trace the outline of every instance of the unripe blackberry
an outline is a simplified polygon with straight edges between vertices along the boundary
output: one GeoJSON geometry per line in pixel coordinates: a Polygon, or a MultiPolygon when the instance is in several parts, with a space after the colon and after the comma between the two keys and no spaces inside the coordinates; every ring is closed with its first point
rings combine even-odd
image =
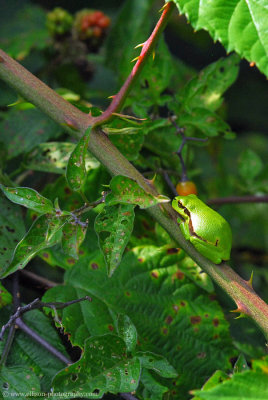
{"type": "Polygon", "coordinates": [[[52,11],[47,14],[47,18],[46,25],[50,33],[53,37],[57,37],[62,36],[68,34],[71,30],[73,22],[73,18],[71,14],[70,14],[65,10],[61,8],[57,7],[52,11]]]}

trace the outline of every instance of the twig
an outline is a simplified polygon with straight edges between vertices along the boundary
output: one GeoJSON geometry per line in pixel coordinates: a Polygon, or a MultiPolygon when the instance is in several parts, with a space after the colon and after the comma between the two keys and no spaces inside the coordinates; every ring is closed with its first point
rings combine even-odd
{"type": "Polygon", "coordinates": [[[207,204],[226,204],[245,203],[264,203],[268,202],[268,195],[255,196],[253,195],[249,195],[247,196],[233,196],[221,198],[215,198],[207,200],[207,204]]]}
{"type": "Polygon", "coordinates": [[[25,333],[47,350],[57,358],[64,363],[68,365],[72,363],[72,362],[59,351],[34,331],[23,322],[21,318],[17,318],[16,321],[16,325],[25,333]]]}
{"type": "Polygon", "coordinates": [[[104,203],[106,197],[109,192],[103,192],[102,195],[102,197],[94,202],[89,203],[87,202],[81,207],[78,209],[73,211],[72,214],[73,215],[75,215],[75,217],[81,215],[81,214],[91,210],[93,208],[100,204],[104,203]]]}
{"type": "Polygon", "coordinates": [[[0,367],[5,364],[6,361],[14,339],[15,331],[15,325],[13,324],[10,329],[8,333],[7,341],[6,341],[1,357],[0,363],[0,367]]]}
{"type": "Polygon", "coordinates": [[[123,399],[128,400],[139,400],[135,397],[130,393],[120,393],[120,395],[123,399]]]}
{"type": "Polygon", "coordinates": [[[28,312],[34,309],[39,309],[45,307],[55,309],[62,309],[78,302],[84,301],[87,300],[92,301],[92,300],[89,296],[85,296],[85,297],[67,302],[51,302],[45,303],[39,300],[38,298],[34,300],[30,303],[25,306],[21,307],[18,307],[16,311],[10,318],[8,322],[4,325],[2,327],[0,335],[0,340],[3,340],[3,336],[6,329],[16,322],[17,326],[17,319],[21,317],[24,313],[28,312]]]}
{"type": "Polygon", "coordinates": [[[166,182],[174,196],[177,196],[178,194],[174,185],[169,177],[168,173],[166,172],[168,171],[163,171],[162,174],[166,182]]]}
{"type": "Polygon", "coordinates": [[[30,271],[23,269],[24,270],[20,270],[20,274],[34,281],[42,286],[46,288],[50,288],[54,287],[58,285],[57,283],[49,280],[30,271]]]}
{"type": "MultiPolygon", "coordinates": [[[[184,160],[182,156],[182,151],[184,147],[187,143],[187,141],[194,141],[205,142],[209,139],[208,138],[204,138],[188,137],[184,134],[184,128],[179,127],[176,123],[173,118],[170,118],[171,123],[173,124],[176,129],[177,134],[180,134],[182,141],[180,146],[177,152],[176,153],[178,156],[180,160],[182,171],[181,178],[181,182],[185,182],[188,181],[187,171],[186,166],[184,162],[184,160]]],[[[177,194],[176,190],[175,193],[177,194]]]]}

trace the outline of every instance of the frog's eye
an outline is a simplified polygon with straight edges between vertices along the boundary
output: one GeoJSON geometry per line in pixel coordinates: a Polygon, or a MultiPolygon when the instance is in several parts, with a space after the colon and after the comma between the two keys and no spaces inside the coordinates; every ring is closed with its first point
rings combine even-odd
{"type": "Polygon", "coordinates": [[[181,196],[186,196],[190,194],[197,194],[197,188],[194,182],[190,181],[182,181],[177,184],[176,189],[177,193],[181,196]]]}

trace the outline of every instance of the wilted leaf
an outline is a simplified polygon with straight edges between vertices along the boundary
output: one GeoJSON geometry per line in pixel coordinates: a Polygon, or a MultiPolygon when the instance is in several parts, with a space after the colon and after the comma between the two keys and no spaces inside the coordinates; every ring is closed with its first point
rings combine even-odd
{"type": "Polygon", "coordinates": [[[108,271],[108,275],[111,276],[119,264],[120,264],[121,258],[128,242],[132,232],[135,214],[134,213],[134,205],[130,204],[120,204],[112,206],[106,206],[100,214],[95,218],[95,230],[99,238],[99,244],[105,259],[108,271]]]}
{"type": "Polygon", "coordinates": [[[126,346],[122,339],[118,336],[108,334],[101,336],[94,336],[86,340],[84,352],[81,359],[56,375],[53,381],[54,391],[69,392],[78,392],[76,396],[70,396],[73,398],[80,397],[79,392],[90,392],[92,398],[100,398],[107,392],[115,394],[119,392],[131,392],[135,390],[139,383],[140,372],[141,368],[139,359],[135,357],[129,359],[126,355],[126,346]]]}
{"type": "Polygon", "coordinates": [[[11,202],[1,194],[0,197],[0,255],[0,259],[1,265],[4,271],[10,262],[12,255],[17,244],[25,234],[25,229],[21,213],[21,208],[11,202]]]}
{"type": "MultiPolygon", "coordinates": [[[[75,144],[70,142],[50,142],[46,143],[42,143],[35,148],[27,157],[26,163],[26,167],[29,169],[39,171],[49,172],[61,174],[64,173],[70,156],[73,151],[75,147],[75,144]]],[[[85,159],[85,165],[86,171],[97,168],[100,164],[94,157],[87,152],[85,159]]]]}
{"type": "Polygon", "coordinates": [[[137,343],[138,336],[137,335],[137,331],[134,325],[130,319],[127,315],[119,314],[117,321],[117,330],[119,335],[124,341],[129,352],[133,352],[135,350],[137,343]]]}
{"type": "Polygon", "coordinates": [[[67,165],[66,174],[66,178],[70,187],[74,190],[78,191],[81,187],[85,178],[86,174],[85,159],[91,131],[91,126],[86,131],[84,135],[79,141],[71,154],[67,165]]]}
{"type": "Polygon", "coordinates": [[[1,268],[1,276],[2,278],[14,272],[18,269],[24,268],[27,264],[39,251],[43,249],[54,245],[60,240],[61,236],[61,232],[56,227],[56,231],[52,231],[48,236],[49,222],[49,217],[46,215],[42,215],[35,221],[28,231],[24,237],[18,244],[15,249],[13,258],[10,264],[5,268],[1,268]]]}
{"type": "Polygon", "coordinates": [[[129,178],[124,176],[118,175],[111,179],[110,186],[112,193],[108,194],[105,201],[108,206],[120,203],[127,204],[134,204],[139,205],[140,208],[146,208],[151,207],[157,204],[171,201],[168,197],[162,195],[154,196],[147,192],[139,186],[137,182],[129,178]]]}
{"type": "Polygon", "coordinates": [[[33,189],[25,187],[18,187],[14,188],[10,187],[5,187],[0,184],[0,187],[7,198],[14,203],[21,205],[42,214],[51,213],[51,214],[55,213],[53,205],[51,201],[43,196],[33,189]]]}
{"type": "Polygon", "coordinates": [[[77,222],[73,221],[65,224],[62,231],[62,248],[64,252],[65,253],[71,257],[75,259],[79,259],[79,248],[81,244],[84,240],[87,228],[87,223],[81,222],[82,221],[77,222]]]}

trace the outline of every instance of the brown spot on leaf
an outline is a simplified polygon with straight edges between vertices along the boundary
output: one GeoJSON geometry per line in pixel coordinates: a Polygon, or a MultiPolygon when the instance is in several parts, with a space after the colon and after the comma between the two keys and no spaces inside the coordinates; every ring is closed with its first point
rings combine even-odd
{"type": "Polygon", "coordinates": [[[199,359],[203,359],[206,358],[206,353],[205,352],[201,352],[197,354],[197,358],[199,359]]]}
{"type": "Polygon", "coordinates": [[[203,315],[207,318],[209,317],[209,314],[207,314],[203,315]]]}
{"type": "Polygon", "coordinates": [[[64,192],[68,195],[72,194],[71,193],[71,191],[69,187],[65,187],[64,190],[64,192]]]}
{"type": "Polygon", "coordinates": [[[167,249],[167,254],[176,254],[181,250],[178,248],[171,248],[167,249]]]}
{"type": "Polygon", "coordinates": [[[211,301],[215,301],[216,299],[216,294],[211,294],[210,293],[209,298],[211,301]]]}
{"type": "Polygon", "coordinates": [[[93,263],[92,262],[91,267],[93,270],[97,270],[99,267],[97,263],[93,263]]]}
{"type": "Polygon", "coordinates": [[[45,258],[49,258],[49,254],[45,252],[41,255],[45,258]]]}
{"type": "Polygon", "coordinates": [[[69,258],[68,260],[67,258],[67,263],[70,264],[75,264],[75,259],[71,258],[69,258]]]}
{"type": "Polygon", "coordinates": [[[163,327],[162,330],[163,335],[167,335],[168,333],[168,328],[167,327],[163,327]]]}
{"type": "Polygon", "coordinates": [[[216,328],[219,324],[219,319],[218,318],[214,318],[213,320],[213,324],[216,328]]]}
{"type": "Polygon", "coordinates": [[[143,258],[138,258],[138,260],[141,264],[144,260],[143,258]]]}
{"type": "Polygon", "coordinates": [[[169,315],[168,315],[166,319],[167,320],[165,320],[168,325],[171,324],[172,320],[173,322],[173,317],[169,315]]]}
{"type": "Polygon", "coordinates": [[[159,275],[160,274],[156,271],[152,271],[151,274],[152,277],[158,279],[159,275]]]}
{"type": "Polygon", "coordinates": [[[187,304],[183,301],[181,301],[180,304],[181,306],[185,306],[187,304]]]}
{"type": "Polygon", "coordinates": [[[178,270],[173,276],[177,279],[180,280],[184,279],[184,273],[182,271],[178,270]]]}
{"type": "Polygon", "coordinates": [[[126,291],[125,294],[128,298],[129,297],[131,296],[130,292],[126,291]]]}
{"type": "Polygon", "coordinates": [[[201,321],[202,320],[200,316],[192,316],[190,319],[192,324],[199,324],[201,321]]]}
{"type": "Polygon", "coordinates": [[[108,325],[108,329],[111,331],[114,331],[114,329],[113,325],[108,325]]]}

